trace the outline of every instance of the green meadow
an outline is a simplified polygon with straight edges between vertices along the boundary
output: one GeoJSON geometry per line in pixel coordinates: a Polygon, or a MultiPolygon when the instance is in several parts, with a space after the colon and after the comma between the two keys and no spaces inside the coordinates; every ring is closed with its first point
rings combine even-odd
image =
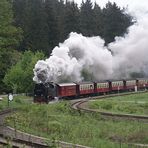
{"type": "MultiPolygon", "coordinates": [[[[12,102],[10,102],[9,107],[18,109],[18,111],[6,118],[5,124],[14,127],[19,130],[40,136],[46,137],[53,141],[55,140],[59,140],[76,144],[79,144],[95,148],[117,148],[121,147],[124,148],[128,148],[128,143],[139,143],[148,144],[148,124],[140,122],[132,121],[116,121],[105,119],[107,120],[101,118],[100,115],[93,113],[87,113],[75,111],[71,109],[68,101],[62,101],[57,103],[49,104],[36,104],[32,103],[31,98],[24,96],[16,96],[12,102]]],[[[2,100],[4,101],[0,101],[0,110],[5,108],[9,105],[6,98],[2,100]]],[[[110,101],[109,99],[105,101],[110,101]]],[[[95,103],[94,101],[90,103],[95,103]]],[[[120,100],[120,97],[117,99],[120,100]]],[[[143,101],[147,99],[145,98],[143,101]]]]}

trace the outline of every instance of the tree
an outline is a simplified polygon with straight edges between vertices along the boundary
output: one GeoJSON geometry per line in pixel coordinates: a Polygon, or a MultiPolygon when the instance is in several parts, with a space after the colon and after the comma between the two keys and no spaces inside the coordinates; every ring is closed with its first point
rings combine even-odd
{"type": "Polygon", "coordinates": [[[45,12],[45,7],[44,0],[14,0],[13,5],[14,10],[15,14],[15,23],[17,26],[21,26],[24,32],[23,33],[24,38],[20,46],[20,50],[24,50],[29,49],[33,51],[41,50],[45,53],[48,54],[49,43],[48,40],[48,25],[46,21],[47,21],[47,16],[45,12]]]}
{"type": "Polygon", "coordinates": [[[103,19],[102,10],[97,3],[95,3],[93,11],[93,20],[94,26],[93,31],[93,35],[97,36],[99,36],[97,35],[102,36],[103,32],[103,28],[102,30],[103,26],[102,21],[103,19]]]}
{"type": "Polygon", "coordinates": [[[132,23],[132,17],[126,13],[124,8],[123,10],[114,3],[108,2],[102,10],[96,2],[93,7],[91,0],[82,1],[80,9],[74,1],[64,0],[13,0],[13,6],[15,14],[15,25],[23,29],[23,34],[24,38],[19,48],[21,50],[25,50],[29,49],[33,51],[41,50],[48,55],[50,54],[52,50],[59,42],[63,42],[67,37],[68,34],[73,31],[76,32],[81,33],[86,36],[94,36],[98,35],[104,38],[106,45],[114,40],[114,36],[123,36],[127,29],[132,23]]]}
{"type": "Polygon", "coordinates": [[[86,36],[92,36],[93,34],[94,23],[93,22],[93,15],[92,2],[90,0],[86,0],[86,2],[82,1],[81,7],[80,10],[80,25],[81,33],[86,36]]]}
{"type": "Polygon", "coordinates": [[[21,30],[20,28],[16,28],[16,27],[12,25],[13,19],[12,7],[10,3],[6,0],[1,0],[0,3],[0,46],[1,50],[3,48],[11,48],[11,49],[16,47],[18,44],[21,38],[21,30]]]}
{"type": "Polygon", "coordinates": [[[59,1],[56,8],[57,11],[55,12],[57,12],[56,15],[58,23],[59,35],[59,42],[63,42],[65,39],[65,33],[63,32],[65,32],[64,28],[65,16],[65,9],[64,0],[59,0],[59,1]]]}
{"type": "Polygon", "coordinates": [[[126,33],[127,29],[131,24],[132,26],[132,17],[130,15],[126,14],[124,9],[119,9],[121,8],[117,6],[115,2],[113,3],[109,2],[105,5],[107,6],[103,9],[103,27],[104,25],[103,29],[103,33],[102,37],[105,39],[106,43],[107,44],[113,41],[114,41],[114,37],[117,36],[122,36],[126,33]]]}
{"type": "Polygon", "coordinates": [[[79,33],[80,31],[80,14],[77,4],[73,2],[68,2],[70,1],[66,2],[65,11],[65,19],[64,26],[65,34],[65,38],[67,37],[70,32],[75,32],[79,33]]]}
{"type": "Polygon", "coordinates": [[[49,56],[51,53],[53,48],[57,45],[58,45],[59,41],[59,36],[60,30],[58,26],[57,10],[58,1],[56,0],[46,0],[45,3],[45,10],[47,17],[47,24],[49,29],[48,30],[48,34],[49,50],[49,56]]]}
{"type": "Polygon", "coordinates": [[[48,42],[48,26],[46,21],[47,17],[45,12],[45,8],[44,5],[43,0],[29,0],[28,3],[29,4],[28,9],[28,16],[30,19],[29,24],[29,28],[26,33],[27,36],[28,34],[27,45],[27,49],[29,49],[35,51],[40,50],[38,51],[43,51],[43,52],[48,54],[49,43],[48,42]],[[29,35],[28,33],[29,31],[29,35]]]}
{"type": "Polygon", "coordinates": [[[16,62],[20,55],[17,51],[13,50],[18,46],[19,42],[20,41],[22,37],[21,34],[22,32],[20,28],[16,28],[12,23],[13,23],[13,18],[12,7],[11,3],[6,0],[1,0],[0,3],[0,85],[0,92],[1,92],[5,91],[5,87],[3,81],[2,81],[7,70],[9,68],[16,62]]]}
{"type": "Polygon", "coordinates": [[[16,65],[12,66],[10,70],[9,70],[5,76],[4,81],[4,83],[8,86],[16,93],[16,92],[19,93],[26,92],[24,93],[31,92],[33,91],[34,82],[33,84],[33,70],[34,66],[39,59],[43,59],[44,58],[44,54],[41,52],[37,52],[34,54],[33,52],[29,51],[25,51],[23,55],[22,54],[22,58],[18,61],[16,65]]]}

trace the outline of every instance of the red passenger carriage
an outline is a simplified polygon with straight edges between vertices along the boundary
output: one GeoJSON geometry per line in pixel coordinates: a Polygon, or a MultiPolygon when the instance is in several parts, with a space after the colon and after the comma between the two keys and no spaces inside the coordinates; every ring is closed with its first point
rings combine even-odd
{"type": "Polygon", "coordinates": [[[122,80],[110,80],[111,84],[111,91],[121,91],[125,89],[125,82],[122,80]]]}
{"type": "Polygon", "coordinates": [[[143,89],[148,88],[148,78],[146,79],[142,78],[138,78],[137,81],[137,83],[138,89],[142,89],[145,88],[143,89]]]}
{"type": "Polygon", "coordinates": [[[129,79],[131,80],[124,80],[126,88],[125,86],[126,91],[127,90],[134,90],[135,88],[136,85],[137,87],[137,80],[133,79],[135,80],[131,79],[133,80],[129,79]]]}
{"type": "Polygon", "coordinates": [[[78,88],[78,94],[81,95],[93,94],[94,92],[94,83],[92,82],[80,82],[82,83],[77,83],[77,88],[78,86],[77,90],[78,88]]]}
{"type": "Polygon", "coordinates": [[[110,82],[108,81],[98,81],[100,82],[95,82],[95,91],[97,94],[102,93],[106,93],[110,91],[110,82]]]}
{"type": "Polygon", "coordinates": [[[74,83],[59,83],[61,84],[57,84],[57,88],[58,94],[57,92],[57,97],[61,98],[65,97],[69,97],[76,96],[76,84],[74,83]]]}

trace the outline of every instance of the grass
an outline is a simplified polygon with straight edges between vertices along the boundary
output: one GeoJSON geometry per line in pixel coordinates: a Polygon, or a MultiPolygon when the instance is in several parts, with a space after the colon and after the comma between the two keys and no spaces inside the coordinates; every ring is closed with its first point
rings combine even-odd
{"type": "Polygon", "coordinates": [[[14,96],[14,98],[11,102],[10,100],[8,105],[8,98],[7,97],[3,97],[3,100],[0,101],[0,110],[2,110],[8,108],[17,108],[21,107],[25,104],[28,103],[26,104],[31,103],[32,103],[32,98],[24,95],[25,96],[14,96]]]}
{"type": "Polygon", "coordinates": [[[89,107],[95,109],[99,109],[101,111],[109,112],[122,113],[144,115],[148,115],[148,93],[143,93],[141,94],[137,94],[125,96],[120,96],[109,98],[105,100],[98,100],[90,102],[89,103],[89,107]]]}
{"type": "MultiPolygon", "coordinates": [[[[20,110],[14,114],[10,116],[6,119],[6,124],[16,128],[23,131],[48,138],[52,140],[53,139],[84,145],[96,148],[100,147],[101,148],[118,148],[122,145],[122,148],[127,148],[128,146],[122,143],[128,142],[147,143],[148,145],[148,124],[138,122],[130,121],[119,121],[105,120],[101,119],[99,115],[95,114],[81,113],[74,111],[69,108],[69,103],[65,101],[54,104],[36,104],[30,103],[26,97],[18,96],[10,103],[10,107],[15,107],[20,110]]],[[[3,100],[0,104],[3,104],[3,107],[7,107],[7,101],[3,100]]]]}

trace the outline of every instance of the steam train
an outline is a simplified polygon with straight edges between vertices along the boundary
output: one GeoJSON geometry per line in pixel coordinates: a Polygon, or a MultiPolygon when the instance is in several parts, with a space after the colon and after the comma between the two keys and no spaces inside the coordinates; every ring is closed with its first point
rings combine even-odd
{"type": "Polygon", "coordinates": [[[34,102],[45,102],[47,103],[55,98],[62,99],[72,99],[76,98],[92,96],[112,93],[116,93],[128,91],[135,91],[144,89],[148,89],[148,78],[136,78],[138,79],[133,79],[115,80],[110,80],[94,82],[88,82],[70,83],[55,83],[51,82],[43,84],[43,83],[36,84],[34,90],[34,102]]]}

